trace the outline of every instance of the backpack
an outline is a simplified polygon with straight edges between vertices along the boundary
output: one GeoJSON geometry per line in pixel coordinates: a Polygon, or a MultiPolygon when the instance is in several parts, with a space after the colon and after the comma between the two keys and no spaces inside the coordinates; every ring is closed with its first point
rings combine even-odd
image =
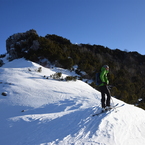
{"type": "Polygon", "coordinates": [[[95,80],[96,85],[100,85],[102,82],[100,78],[100,72],[98,73],[96,73],[95,80]]]}

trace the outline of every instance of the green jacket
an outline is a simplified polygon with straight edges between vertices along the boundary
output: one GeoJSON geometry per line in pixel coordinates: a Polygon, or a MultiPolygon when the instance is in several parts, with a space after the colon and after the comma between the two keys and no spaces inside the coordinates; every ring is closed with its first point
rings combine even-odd
{"type": "Polygon", "coordinates": [[[103,67],[101,69],[100,78],[102,82],[105,82],[103,83],[102,83],[98,86],[103,86],[107,84],[108,86],[109,82],[107,75],[107,74],[110,72],[103,67]]]}

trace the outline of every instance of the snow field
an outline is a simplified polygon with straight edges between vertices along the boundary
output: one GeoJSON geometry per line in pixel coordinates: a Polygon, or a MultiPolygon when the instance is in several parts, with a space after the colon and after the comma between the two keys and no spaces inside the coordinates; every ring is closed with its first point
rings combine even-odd
{"type": "Polygon", "coordinates": [[[79,80],[66,82],[67,81],[60,81],[44,78],[44,75],[49,76],[57,72],[62,72],[63,76],[70,75],[75,75],[75,73],[59,68],[45,68],[35,63],[22,59],[18,59],[11,62],[7,62],[4,66],[0,68],[0,92],[7,92],[7,96],[0,96],[0,121],[1,119],[0,128],[0,144],[7,145],[11,144],[12,145],[134,145],[144,145],[145,141],[145,111],[132,105],[127,104],[112,97],[114,105],[118,103],[120,107],[115,110],[92,117],[92,114],[101,111],[101,105],[100,101],[101,97],[99,92],[87,84],[79,80]],[[42,67],[42,72],[40,73],[35,70],[39,67],[42,67]]]}

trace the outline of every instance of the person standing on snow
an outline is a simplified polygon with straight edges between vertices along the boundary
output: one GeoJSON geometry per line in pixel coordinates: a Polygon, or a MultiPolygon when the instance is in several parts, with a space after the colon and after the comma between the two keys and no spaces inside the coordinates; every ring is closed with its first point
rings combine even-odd
{"type": "Polygon", "coordinates": [[[102,96],[101,101],[101,103],[103,111],[106,111],[104,110],[110,108],[110,97],[111,99],[110,90],[108,88],[109,81],[107,75],[109,72],[109,66],[108,65],[104,65],[101,69],[100,78],[102,82],[99,86],[101,93],[101,98],[102,96]],[[107,95],[107,100],[105,96],[105,95],[107,95]]]}

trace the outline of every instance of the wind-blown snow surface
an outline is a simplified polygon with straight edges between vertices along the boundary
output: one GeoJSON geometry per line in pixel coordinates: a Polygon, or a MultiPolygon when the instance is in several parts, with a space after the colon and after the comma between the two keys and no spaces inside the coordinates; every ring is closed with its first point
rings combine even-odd
{"type": "Polygon", "coordinates": [[[75,75],[68,71],[58,68],[49,69],[42,67],[42,72],[40,73],[36,71],[40,66],[38,64],[22,59],[18,59],[11,62],[7,62],[4,66],[0,68],[0,92],[6,92],[7,96],[0,95],[0,144],[3,145],[145,145],[145,111],[141,109],[125,103],[114,98],[110,101],[115,104],[119,103],[118,107],[116,110],[93,117],[91,115],[101,110],[100,97],[100,93],[82,81],[72,81],[68,82],[64,81],[59,81],[44,78],[44,75],[49,76],[57,71],[62,72],[64,76],[69,75],[75,75]],[[24,112],[20,111],[24,110],[24,112]]]}

